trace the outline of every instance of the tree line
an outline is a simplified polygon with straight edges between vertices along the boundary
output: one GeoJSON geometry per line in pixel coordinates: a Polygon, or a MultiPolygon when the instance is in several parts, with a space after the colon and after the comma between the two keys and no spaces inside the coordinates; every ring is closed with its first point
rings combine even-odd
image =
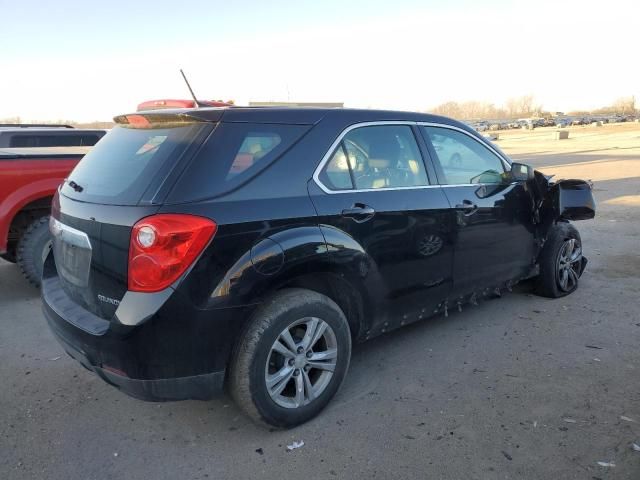
{"type": "MultiPolygon", "coordinates": [[[[493,103],[478,101],[457,102],[453,101],[446,102],[431,109],[429,112],[462,120],[511,119],[537,117],[549,117],[553,116],[552,112],[545,111],[540,103],[538,103],[533,95],[524,95],[508,99],[503,106],[497,106],[493,103]]],[[[573,116],[602,115],[632,115],[638,113],[634,96],[619,97],[610,105],[591,111],[575,111],[566,113],[573,116]]],[[[82,123],[68,120],[23,122],[20,116],[0,119],[0,124],[40,123],[47,124],[60,124],[71,125],[78,128],[110,128],[115,124],[111,122],[104,122],[98,121],[82,123]]]]}
{"type": "Polygon", "coordinates": [[[114,127],[114,122],[110,121],[77,122],[76,121],[60,119],[58,120],[39,120],[25,121],[19,116],[0,118],[0,124],[31,124],[54,125],[69,125],[76,128],[99,129],[106,129],[114,127]]]}
{"type": "MultiPolygon", "coordinates": [[[[453,101],[446,102],[435,107],[429,112],[462,120],[499,119],[509,119],[552,116],[552,112],[545,111],[541,104],[537,103],[533,95],[525,95],[508,99],[503,106],[497,106],[493,103],[478,101],[457,102],[453,101]]],[[[592,111],[568,112],[569,115],[616,114],[627,115],[636,113],[635,96],[619,97],[613,104],[592,111]]]]}

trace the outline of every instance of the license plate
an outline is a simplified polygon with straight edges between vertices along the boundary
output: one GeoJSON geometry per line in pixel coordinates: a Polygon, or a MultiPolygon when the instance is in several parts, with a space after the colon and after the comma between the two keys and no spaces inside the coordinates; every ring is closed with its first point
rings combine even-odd
{"type": "Polygon", "coordinates": [[[91,264],[92,249],[88,236],[83,232],[63,224],[52,218],[51,230],[54,237],[53,244],[54,258],[59,275],[72,284],[79,287],[86,287],[88,283],[91,264]]]}

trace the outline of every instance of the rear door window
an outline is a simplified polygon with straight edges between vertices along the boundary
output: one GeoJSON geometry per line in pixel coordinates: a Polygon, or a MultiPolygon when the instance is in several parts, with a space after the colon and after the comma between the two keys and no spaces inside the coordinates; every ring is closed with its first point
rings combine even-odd
{"type": "Polygon", "coordinates": [[[284,153],[310,129],[308,125],[263,124],[251,123],[223,123],[218,125],[203,147],[177,181],[167,199],[168,202],[184,202],[215,197],[230,191],[256,176],[284,153]]]}
{"type": "Polygon", "coordinates": [[[132,128],[124,126],[115,127],[83,158],[69,176],[68,181],[63,184],[62,193],[66,196],[88,202],[121,205],[134,205],[139,202],[148,188],[159,175],[166,175],[167,168],[171,168],[177,163],[202,130],[211,128],[210,124],[195,123],[184,126],[175,126],[164,128],[132,128]]]}
{"type": "Polygon", "coordinates": [[[320,174],[319,179],[330,190],[342,190],[349,189],[364,190],[394,188],[405,188],[425,186],[429,183],[421,154],[410,126],[404,125],[379,125],[356,128],[347,133],[320,174]]]}

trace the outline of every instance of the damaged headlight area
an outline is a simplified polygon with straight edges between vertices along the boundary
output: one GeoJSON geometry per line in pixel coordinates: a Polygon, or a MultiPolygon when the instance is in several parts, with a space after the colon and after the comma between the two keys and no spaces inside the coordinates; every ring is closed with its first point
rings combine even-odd
{"type": "Polygon", "coordinates": [[[555,182],[551,181],[552,176],[546,176],[536,170],[534,181],[537,199],[536,206],[536,215],[539,219],[540,223],[549,224],[559,221],[573,221],[594,219],[596,211],[596,204],[593,195],[591,182],[578,179],[563,179],[555,182]]]}

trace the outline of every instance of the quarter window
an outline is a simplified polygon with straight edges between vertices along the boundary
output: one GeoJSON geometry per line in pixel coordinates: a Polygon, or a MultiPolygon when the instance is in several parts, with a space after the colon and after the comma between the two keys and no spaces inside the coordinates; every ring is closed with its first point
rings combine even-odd
{"type": "Polygon", "coordinates": [[[236,175],[243,172],[251,167],[281,143],[281,138],[278,133],[268,132],[249,132],[242,142],[234,158],[233,162],[227,175],[227,179],[233,178],[236,175]]]}
{"type": "Polygon", "coordinates": [[[441,183],[452,185],[460,185],[481,183],[491,184],[502,183],[505,170],[502,160],[484,145],[468,135],[453,129],[427,126],[424,131],[434,148],[440,169],[441,183]]]}
{"type": "Polygon", "coordinates": [[[335,151],[320,176],[320,180],[324,185],[333,190],[349,190],[353,189],[353,184],[350,169],[345,151],[341,144],[335,151]]]}
{"type": "Polygon", "coordinates": [[[325,186],[334,190],[356,189],[360,190],[411,187],[429,185],[423,161],[411,127],[406,125],[377,125],[357,128],[347,133],[344,137],[320,175],[320,179],[325,186]]]}

